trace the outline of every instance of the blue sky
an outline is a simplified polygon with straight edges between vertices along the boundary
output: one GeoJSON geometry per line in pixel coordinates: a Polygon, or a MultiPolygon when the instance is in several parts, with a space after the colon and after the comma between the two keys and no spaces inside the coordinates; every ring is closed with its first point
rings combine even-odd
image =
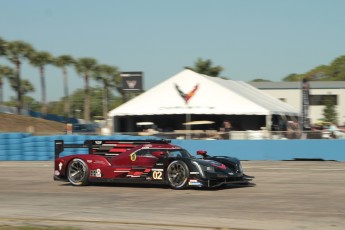
{"type": "MultiPolygon", "coordinates": [[[[22,40],[32,44],[37,51],[48,51],[54,56],[69,54],[76,58],[87,57],[95,58],[99,63],[117,66],[122,71],[144,71],[144,88],[147,90],[182,70],[184,66],[193,66],[197,58],[211,59],[215,65],[219,65],[225,68],[221,75],[234,80],[250,81],[256,78],[262,78],[274,81],[280,81],[290,73],[303,73],[321,64],[328,64],[337,57],[345,54],[345,20],[344,15],[345,1],[340,0],[172,0],[21,0],[0,0],[0,36],[8,41],[22,40]]],[[[63,94],[61,71],[49,65],[46,70],[48,101],[58,100],[63,94]]],[[[36,93],[31,94],[36,100],[40,100],[40,91],[38,70],[25,63],[22,70],[22,77],[31,81],[36,87],[36,93]]],[[[74,68],[69,68],[70,92],[83,87],[82,78],[75,73],[74,68]]],[[[5,83],[5,101],[14,94],[5,83]]],[[[0,64],[10,64],[4,58],[0,58],[0,64]]],[[[92,81],[92,85],[98,84],[92,81]]]]}

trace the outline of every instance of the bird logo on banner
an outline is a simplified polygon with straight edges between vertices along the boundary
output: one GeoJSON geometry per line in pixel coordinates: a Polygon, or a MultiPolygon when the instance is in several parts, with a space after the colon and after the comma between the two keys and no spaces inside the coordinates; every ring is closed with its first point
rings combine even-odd
{"type": "Polygon", "coordinates": [[[188,102],[191,98],[192,97],[193,97],[199,86],[198,84],[196,85],[195,86],[193,90],[188,93],[187,94],[182,91],[176,83],[175,86],[175,87],[178,92],[179,92],[180,96],[184,99],[187,104],[188,102]]]}

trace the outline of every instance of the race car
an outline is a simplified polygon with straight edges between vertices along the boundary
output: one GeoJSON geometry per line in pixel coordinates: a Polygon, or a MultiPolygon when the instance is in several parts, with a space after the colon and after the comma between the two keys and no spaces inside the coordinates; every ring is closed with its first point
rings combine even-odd
{"type": "Polygon", "coordinates": [[[55,140],[55,159],[54,180],[66,181],[76,186],[86,185],[92,182],[148,183],[153,184],[164,184],[168,185],[173,189],[184,189],[188,187],[216,187],[232,183],[238,183],[247,184],[254,178],[244,174],[243,169],[239,160],[235,158],[224,156],[209,156],[206,151],[197,151],[198,158],[191,155],[187,150],[175,145],[171,144],[170,140],[160,139],[156,140],[87,140],[82,144],[65,144],[63,140],[55,140]],[[88,154],[77,154],[59,157],[65,148],[88,148],[88,154]]]}

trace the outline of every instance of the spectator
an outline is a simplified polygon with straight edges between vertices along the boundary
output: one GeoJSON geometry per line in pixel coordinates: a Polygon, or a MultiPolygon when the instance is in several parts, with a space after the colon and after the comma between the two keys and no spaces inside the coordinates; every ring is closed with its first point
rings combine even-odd
{"type": "Polygon", "coordinates": [[[231,139],[231,132],[230,134],[232,126],[230,121],[229,120],[225,120],[225,122],[224,120],[220,128],[220,132],[222,132],[221,136],[222,136],[223,139],[231,139]]]}

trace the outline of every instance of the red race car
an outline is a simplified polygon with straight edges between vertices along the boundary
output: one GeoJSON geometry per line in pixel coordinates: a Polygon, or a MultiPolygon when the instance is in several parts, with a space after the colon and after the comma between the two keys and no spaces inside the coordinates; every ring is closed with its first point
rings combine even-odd
{"type": "Polygon", "coordinates": [[[55,163],[54,180],[68,181],[72,184],[77,186],[89,184],[91,182],[110,182],[133,183],[167,184],[174,189],[183,189],[189,186],[204,187],[215,187],[231,183],[238,183],[247,184],[254,178],[244,174],[240,161],[235,158],[224,156],[208,156],[205,151],[199,151],[196,153],[202,157],[200,159],[193,156],[186,150],[178,146],[171,144],[169,140],[88,140],[83,144],[65,144],[63,140],[55,140],[55,163]],[[65,148],[88,148],[88,154],[78,154],[60,157],[65,148]]]}

